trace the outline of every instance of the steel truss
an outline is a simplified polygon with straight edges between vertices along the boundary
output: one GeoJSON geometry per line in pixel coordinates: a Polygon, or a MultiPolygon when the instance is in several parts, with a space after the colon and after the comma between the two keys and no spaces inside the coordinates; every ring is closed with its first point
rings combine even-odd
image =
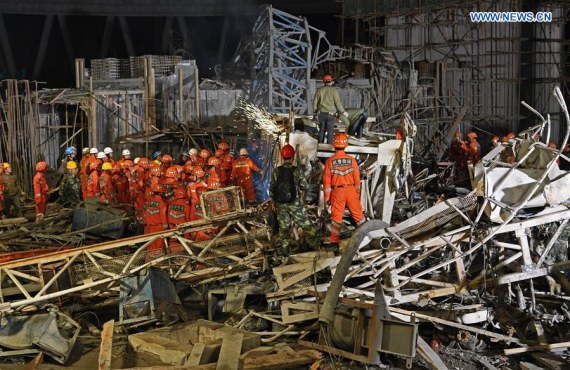
{"type": "Polygon", "coordinates": [[[270,239],[270,230],[266,225],[255,221],[254,215],[259,218],[259,209],[250,209],[247,213],[235,214],[214,223],[202,220],[182,224],[176,229],[128,238],[19,260],[0,264],[0,312],[5,314],[21,311],[32,306],[40,306],[53,300],[78,296],[95,296],[110,292],[118,294],[118,283],[122,277],[135,274],[144,269],[154,267],[165,269],[173,279],[187,281],[197,284],[264,268],[262,251],[267,246],[270,239]],[[189,234],[213,228],[220,227],[219,231],[213,239],[199,242],[188,239],[189,234]],[[147,247],[157,240],[162,240],[166,246],[163,253],[158,254],[147,251],[147,247]],[[204,268],[196,269],[195,264],[200,264],[204,268]],[[219,257],[224,257],[225,263],[220,261],[219,257]]]}
{"type": "MultiPolygon", "coordinates": [[[[570,160],[561,154],[562,150],[549,148],[545,143],[534,139],[539,134],[549,140],[549,120],[542,118],[541,124],[524,132],[517,138],[503,144],[489,153],[478,166],[476,173],[477,190],[464,197],[449,199],[395,226],[369,232],[358,247],[353,262],[344,280],[344,295],[374,298],[374,287],[379,278],[391,305],[416,302],[426,299],[451,295],[487,286],[527,281],[534,298],[532,280],[570,268],[570,260],[547,264],[546,260],[554,244],[570,220],[569,207],[559,204],[568,199],[567,187],[561,187],[561,181],[568,182],[569,173],[558,169],[557,162],[559,158],[570,160]],[[533,229],[550,224],[555,231],[551,233],[540,250],[530,236],[533,229]],[[537,200],[545,199],[543,212],[521,216],[521,210],[536,207],[537,200]],[[512,149],[517,155],[517,162],[511,165],[501,159],[501,152],[512,149]],[[479,266],[473,263],[477,256],[493,256],[494,264],[479,266]],[[519,181],[520,175],[533,172],[533,180],[523,184],[519,181]],[[543,159],[543,165],[538,164],[538,157],[543,159]],[[383,248],[370,248],[379,243],[383,248]],[[497,215],[501,218],[491,223],[497,215]]],[[[557,87],[554,94],[566,115],[567,128],[561,149],[568,143],[570,119],[561,91],[557,87]]],[[[354,258],[345,254],[342,258],[354,258]]]]}

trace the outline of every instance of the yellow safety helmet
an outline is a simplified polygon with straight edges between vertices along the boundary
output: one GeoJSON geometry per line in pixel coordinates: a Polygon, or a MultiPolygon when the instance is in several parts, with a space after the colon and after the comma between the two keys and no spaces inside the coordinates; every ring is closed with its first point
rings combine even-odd
{"type": "Polygon", "coordinates": [[[4,169],[11,167],[10,163],[6,162],[4,162],[3,165],[4,169]]]}
{"type": "Polygon", "coordinates": [[[104,164],[103,162],[102,169],[103,171],[108,170],[112,170],[113,168],[111,163],[109,162],[105,162],[104,164]]]}
{"type": "Polygon", "coordinates": [[[77,169],[77,165],[75,161],[68,161],[66,165],[66,167],[68,170],[73,169],[77,169]]]}

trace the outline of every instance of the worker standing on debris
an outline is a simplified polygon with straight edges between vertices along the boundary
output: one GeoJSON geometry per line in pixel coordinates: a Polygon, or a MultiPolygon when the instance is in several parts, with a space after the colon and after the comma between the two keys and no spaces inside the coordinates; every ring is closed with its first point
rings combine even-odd
{"type": "Polygon", "coordinates": [[[231,175],[232,181],[236,185],[241,187],[249,203],[252,203],[256,201],[255,190],[253,184],[252,172],[262,173],[261,169],[257,167],[255,163],[249,158],[247,148],[240,148],[240,157],[234,162],[231,175]]]}
{"type": "Polygon", "coordinates": [[[290,245],[291,239],[289,235],[290,229],[293,222],[302,229],[311,247],[318,247],[318,236],[317,231],[314,226],[309,220],[304,206],[301,202],[300,191],[308,189],[308,182],[299,167],[293,166],[293,159],[295,155],[295,150],[291,145],[287,144],[281,150],[281,155],[284,162],[272,174],[270,189],[270,195],[274,202],[276,207],[276,214],[279,227],[279,232],[275,239],[281,249],[282,255],[286,256],[297,251],[290,250],[290,245]]]}
{"type": "Polygon", "coordinates": [[[467,159],[474,165],[475,165],[479,162],[481,154],[481,149],[480,145],[477,141],[478,136],[477,136],[476,132],[471,131],[467,134],[468,140],[468,148],[467,159]]]}
{"type": "Polygon", "coordinates": [[[226,177],[225,179],[226,174],[224,170],[221,165],[222,165],[222,163],[219,158],[213,156],[208,159],[208,161],[207,172],[208,176],[213,176],[218,177],[221,184],[225,184],[226,182],[226,177]]]}
{"type": "Polygon", "coordinates": [[[317,90],[313,99],[313,111],[319,122],[319,131],[318,142],[321,143],[325,142],[325,133],[327,138],[326,142],[330,145],[333,141],[335,117],[337,112],[348,118],[348,114],[345,110],[340,100],[340,97],[337,89],[332,86],[333,80],[331,75],[327,74],[323,76],[324,86],[317,90]]]}
{"type": "Polygon", "coordinates": [[[117,203],[116,193],[112,179],[112,174],[113,166],[110,162],[106,162],[102,164],[102,172],[99,178],[99,186],[101,194],[101,200],[107,204],[113,205],[117,203]]]}
{"type": "Polygon", "coordinates": [[[80,194],[81,189],[80,182],[77,176],[77,164],[73,161],[69,161],[66,165],[67,171],[62,180],[59,187],[59,202],[66,207],[74,208],[81,201],[80,194]]]}
{"type": "Polygon", "coordinates": [[[344,149],[348,146],[348,136],[344,133],[337,133],[334,138],[333,145],[336,153],[325,162],[324,177],[323,181],[325,201],[331,204],[331,231],[330,242],[336,245],[340,240],[340,234],[343,216],[345,208],[348,207],[352,217],[358,226],[365,222],[365,220],[359,198],[360,184],[360,172],[355,158],[345,153],[344,149]]]}
{"type": "Polygon", "coordinates": [[[454,135],[454,139],[450,146],[449,151],[449,157],[450,161],[455,162],[456,168],[460,170],[465,168],[468,150],[467,145],[462,139],[462,131],[457,131],[454,135]]]}
{"type": "MultiPolygon", "coordinates": [[[[152,187],[147,189],[145,199],[143,215],[144,233],[145,234],[168,230],[167,210],[166,205],[161,195],[163,191],[160,184],[154,184],[152,187]]],[[[150,253],[155,255],[163,253],[164,245],[163,239],[159,238],[149,245],[147,249],[150,253]]]]}
{"type": "Polygon", "coordinates": [[[79,176],[81,189],[82,199],[86,199],[87,195],[87,185],[88,169],[88,165],[91,154],[90,153],[90,148],[87,147],[82,149],[82,155],[81,159],[79,163],[79,176]]]}
{"type": "Polygon", "coordinates": [[[45,161],[41,161],[36,164],[36,173],[33,179],[34,197],[36,208],[36,223],[41,223],[47,212],[48,195],[49,187],[46,180],[45,176],[45,172],[48,167],[47,163],[45,161]]]}
{"type": "Polygon", "coordinates": [[[149,170],[150,162],[147,158],[143,157],[138,159],[138,160],[134,165],[131,170],[131,176],[129,185],[129,189],[130,195],[134,208],[135,216],[139,221],[142,219],[143,213],[142,213],[145,201],[145,183],[147,175],[146,172],[149,170]]]}
{"type": "Polygon", "coordinates": [[[116,195],[116,199],[118,203],[123,209],[127,211],[130,210],[128,206],[130,202],[129,191],[129,181],[127,177],[126,173],[129,173],[128,169],[130,160],[123,160],[119,166],[118,162],[114,165],[113,165],[111,182],[112,182],[116,195]]]}
{"type": "Polygon", "coordinates": [[[13,170],[11,164],[7,162],[3,163],[4,173],[2,176],[3,180],[4,188],[4,214],[10,217],[22,217],[22,212],[20,202],[20,194],[17,177],[13,174],[13,170]]]}
{"type": "Polygon", "coordinates": [[[64,157],[61,164],[58,169],[58,172],[62,174],[66,174],[67,172],[67,163],[71,161],[76,161],[76,157],[77,151],[75,147],[71,146],[71,147],[66,148],[64,152],[64,157]]]}
{"type": "Polygon", "coordinates": [[[87,184],[87,195],[85,200],[93,198],[99,198],[101,195],[99,184],[99,168],[102,162],[98,161],[91,161],[88,168],[89,172],[87,184]]]}
{"type": "Polygon", "coordinates": [[[188,197],[190,201],[191,207],[191,221],[201,219],[203,215],[200,200],[200,192],[205,190],[207,188],[207,184],[205,180],[205,173],[202,167],[194,166],[193,171],[194,181],[189,184],[187,189],[188,193],[188,197]]]}

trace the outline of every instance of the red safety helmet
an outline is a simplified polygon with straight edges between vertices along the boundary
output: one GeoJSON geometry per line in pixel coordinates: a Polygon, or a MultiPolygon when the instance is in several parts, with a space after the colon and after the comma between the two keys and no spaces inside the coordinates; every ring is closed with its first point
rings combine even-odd
{"type": "Polygon", "coordinates": [[[455,139],[456,138],[460,138],[461,140],[462,136],[462,132],[460,131],[456,131],[454,134],[455,139]]]}
{"type": "Polygon", "coordinates": [[[323,82],[331,82],[333,79],[331,75],[329,74],[325,74],[323,77],[323,82]]]}
{"type": "Polygon", "coordinates": [[[550,141],[547,146],[554,149],[557,149],[556,143],[554,141],[550,141]]]}
{"type": "Polygon", "coordinates": [[[221,141],[218,145],[218,149],[225,151],[229,149],[230,147],[228,143],[226,142],[228,141],[221,141]]]}
{"type": "Polygon", "coordinates": [[[176,167],[172,166],[173,167],[170,167],[166,170],[165,175],[166,178],[170,178],[174,179],[178,178],[179,174],[178,169],[177,171],[176,167]]]}
{"type": "Polygon", "coordinates": [[[477,133],[472,131],[470,132],[468,132],[467,137],[473,139],[477,139],[478,137],[477,133]]]}
{"type": "Polygon", "coordinates": [[[334,148],[341,149],[346,148],[348,145],[348,137],[345,133],[341,132],[342,133],[337,133],[334,137],[334,139],[332,145],[334,148]]]}
{"type": "Polygon", "coordinates": [[[36,164],[36,171],[41,172],[47,171],[48,165],[45,161],[41,161],[36,164]]]}
{"type": "Polygon", "coordinates": [[[507,139],[510,139],[508,140],[515,138],[516,136],[513,132],[509,132],[507,135],[507,139]]]}
{"type": "Polygon", "coordinates": [[[221,164],[221,160],[218,158],[214,156],[213,156],[208,159],[208,166],[212,166],[216,167],[220,165],[221,164]]]}
{"type": "Polygon", "coordinates": [[[209,176],[207,180],[207,188],[211,190],[213,189],[217,189],[221,187],[221,183],[219,177],[217,176],[209,176]]]}
{"type": "Polygon", "coordinates": [[[157,163],[152,162],[150,165],[149,175],[152,176],[160,176],[161,172],[161,166],[156,164],[157,163]]]}
{"type": "Polygon", "coordinates": [[[220,149],[217,149],[215,152],[214,156],[219,158],[221,159],[224,155],[225,154],[224,150],[220,149]]]}
{"type": "Polygon", "coordinates": [[[287,144],[281,148],[281,154],[282,158],[287,159],[288,159],[292,158],[295,154],[295,150],[292,145],[287,144]]]}
{"type": "Polygon", "coordinates": [[[173,160],[172,156],[168,154],[165,154],[160,157],[160,162],[163,163],[172,163],[173,161],[173,160]]]}
{"type": "Polygon", "coordinates": [[[138,165],[145,169],[149,169],[151,163],[148,158],[144,157],[140,157],[142,158],[139,158],[138,165]]]}
{"type": "Polygon", "coordinates": [[[498,143],[500,139],[498,136],[495,135],[491,138],[491,142],[496,143],[498,143]]]}
{"type": "Polygon", "coordinates": [[[211,152],[207,149],[202,149],[199,154],[199,156],[205,160],[206,160],[211,157],[211,152]]]}
{"type": "Polygon", "coordinates": [[[121,165],[120,165],[116,163],[112,165],[112,173],[115,174],[119,173],[121,169],[121,165]]]}
{"type": "Polygon", "coordinates": [[[194,167],[191,162],[187,162],[184,167],[184,172],[187,174],[191,174],[193,171],[194,167]]]}
{"type": "Polygon", "coordinates": [[[125,160],[121,162],[121,166],[123,169],[127,169],[132,167],[134,166],[134,162],[131,160],[125,160]]]}
{"type": "Polygon", "coordinates": [[[205,175],[205,173],[202,167],[198,166],[193,168],[193,175],[197,177],[198,178],[203,178],[205,175]]]}

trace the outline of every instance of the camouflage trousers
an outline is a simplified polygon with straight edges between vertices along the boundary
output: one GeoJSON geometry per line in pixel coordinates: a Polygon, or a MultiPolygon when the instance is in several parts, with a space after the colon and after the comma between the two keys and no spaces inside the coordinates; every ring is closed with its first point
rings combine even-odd
{"type": "Polygon", "coordinates": [[[276,213],[279,226],[279,232],[276,238],[276,242],[281,246],[281,250],[283,254],[287,255],[291,253],[291,245],[290,228],[294,223],[303,230],[305,238],[311,249],[317,249],[318,247],[319,236],[316,228],[310,221],[303,205],[298,200],[292,203],[276,203],[276,213]]]}

